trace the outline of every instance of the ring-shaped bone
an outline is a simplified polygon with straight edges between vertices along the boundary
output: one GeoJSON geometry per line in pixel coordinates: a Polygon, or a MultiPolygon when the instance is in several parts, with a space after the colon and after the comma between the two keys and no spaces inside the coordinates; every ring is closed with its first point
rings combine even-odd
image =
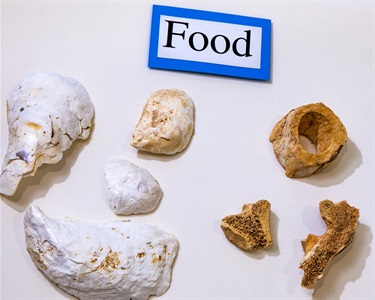
{"type": "Polygon", "coordinates": [[[315,103],[302,106],[292,110],[279,121],[274,127],[269,138],[273,145],[273,149],[277,159],[285,171],[286,176],[296,178],[307,177],[320,171],[332,163],[337,156],[347,140],[347,133],[345,127],[337,116],[326,106],[322,103],[315,103]],[[316,153],[311,153],[304,149],[300,142],[301,135],[309,139],[316,147],[316,153]]]}

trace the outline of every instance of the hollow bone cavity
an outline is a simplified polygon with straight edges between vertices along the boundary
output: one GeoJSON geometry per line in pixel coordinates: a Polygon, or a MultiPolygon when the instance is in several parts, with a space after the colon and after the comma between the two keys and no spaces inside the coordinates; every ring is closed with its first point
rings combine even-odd
{"type": "Polygon", "coordinates": [[[86,90],[81,84],[72,78],[64,77],[56,73],[46,72],[35,74],[22,80],[18,86],[10,95],[7,101],[8,113],[8,127],[9,131],[8,146],[3,165],[0,178],[1,193],[5,195],[14,195],[19,183],[24,176],[30,176],[34,175],[39,166],[45,163],[50,164],[57,163],[62,158],[63,152],[69,148],[74,140],[81,139],[87,139],[90,133],[94,111],[94,107],[86,90]]]}
{"type": "Polygon", "coordinates": [[[167,89],[157,91],[151,95],[144,108],[140,119],[133,133],[131,145],[140,150],[161,154],[174,154],[185,149],[191,139],[194,129],[194,105],[192,100],[185,92],[175,89],[167,89]]]}
{"type": "Polygon", "coordinates": [[[272,238],[270,230],[270,203],[266,200],[260,200],[253,204],[246,204],[243,206],[241,214],[228,216],[222,219],[221,227],[229,241],[230,241],[245,251],[250,251],[259,248],[266,248],[272,245],[272,238]]]}
{"type": "Polygon", "coordinates": [[[270,140],[273,145],[274,152],[278,161],[285,170],[286,176],[296,178],[307,177],[320,171],[330,165],[338,155],[343,146],[347,140],[347,133],[345,127],[337,116],[327,107],[322,103],[316,103],[303,106],[292,110],[275,125],[270,136],[270,140]],[[304,149],[300,142],[299,135],[307,137],[316,147],[318,153],[310,153],[304,149]]]}
{"type": "Polygon", "coordinates": [[[93,224],[69,218],[57,219],[48,218],[38,207],[32,206],[25,213],[24,222],[27,250],[37,268],[53,283],[66,292],[80,299],[131,299],[135,300],[146,299],[151,295],[161,296],[170,286],[172,265],[178,250],[178,241],[173,235],[158,229],[157,227],[129,222],[115,222],[100,224],[93,224]]]}
{"type": "Polygon", "coordinates": [[[115,159],[108,162],[105,166],[104,171],[106,186],[106,197],[109,205],[116,214],[123,215],[127,215],[141,213],[148,213],[154,210],[157,206],[162,196],[162,191],[158,183],[147,170],[137,166],[126,160],[115,159]]]}
{"type": "Polygon", "coordinates": [[[312,289],[317,281],[323,277],[324,270],[331,259],[342,251],[352,242],[357,226],[357,222],[359,218],[359,210],[356,208],[349,205],[345,200],[335,204],[329,200],[322,200],[319,205],[320,213],[327,226],[327,230],[322,236],[317,236],[309,234],[305,240],[302,240],[302,246],[305,254],[303,259],[300,264],[300,268],[304,270],[304,275],[302,279],[301,286],[310,289],[312,289]]]}

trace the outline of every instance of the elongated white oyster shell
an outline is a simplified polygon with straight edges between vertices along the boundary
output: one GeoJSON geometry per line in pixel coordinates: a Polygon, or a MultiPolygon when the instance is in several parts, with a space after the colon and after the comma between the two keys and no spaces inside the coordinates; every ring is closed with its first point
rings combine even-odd
{"type": "Polygon", "coordinates": [[[61,219],[49,219],[38,207],[30,206],[25,214],[24,221],[27,249],[35,265],[49,280],[68,293],[80,299],[130,299],[135,300],[146,299],[151,295],[159,296],[166,292],[170,284],[172,265],[178,250],[178,243],[176,237],[157,228],[157,227],[129,222],[114,222],[102,224],[92,224],[67,218],[61,219]]]}
{"type": "Polygon", "coordinates": [[[62,158],[63,152],[69,148],[74,140],[88,138],[91,129],[94,112],[94,107],[87,92],[83,86],[74,79],[62,76],[56,73],[45,72],[35,74],[22,80],[18,86],[11,94],[7,100],[8,112],[8,125],[9,129],[8,146],[3,165],[0,178],[1,193],[10,196],[14,194],[22,177],[34,175],[39,166],[45,163],[52,164],[56,163],[62,158]]]}
{"type": "Polygon", "coordinates": [[[148,213],[154,210],[158,204],[162,196],[162,191],[158,183],[146,169],[139,167],[128,161],[119,159],[113,159],[106,164],[104,170],[106,185],[106,197],[109,205],[116,214],[123,215],[127,215],[141,213],[148,213]]]}

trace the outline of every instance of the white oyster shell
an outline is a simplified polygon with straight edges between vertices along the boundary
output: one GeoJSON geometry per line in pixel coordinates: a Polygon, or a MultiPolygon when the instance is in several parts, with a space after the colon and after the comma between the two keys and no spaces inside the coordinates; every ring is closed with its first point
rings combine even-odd
{"type": "Polygon", "coordinates": [[[159,296],[166,292],[170,285],[172,265],[178,250],[178,242],[174,235],[165,232],[153,226],[128,222],[115,222],[100,224],[93,224],[67,218],[59,219],[48,218],[38,207],[32,206],[25,212],[24,222],[27,250],[37,268],[52,282],[66,292],[80,299],[130,299],[135,300],[146,299],[151,295],[159,296]]]}
{"type": "Polygon", "coordinates": [[[114,212],[119,215],[127,215],[141,213],[148,213],[154,210],[157,206],[162,196],[162,191],[158,183],[150,173],[149,171],[123,159],[114,159],[106,163],[104,169],[104,173],[106,185],[106,197],[109,205],[114,212]]]}
{"type": "Polygon", "coordinates": [[[94,107],[86,90],[79,82],[74,79],[62,76],[56,73],[48,72],[34,74],[22,80],[7,100],[9,133],[7,150],[0,175],[0,193],[10,196],[14,194],[21,179],[25,176],[33,176],[39,166],[45,163],[52,164],[56,163],[62,158],[63,152],[69,148],[74,140],[88,138],[91,129],[94,112],[94,107]]]}

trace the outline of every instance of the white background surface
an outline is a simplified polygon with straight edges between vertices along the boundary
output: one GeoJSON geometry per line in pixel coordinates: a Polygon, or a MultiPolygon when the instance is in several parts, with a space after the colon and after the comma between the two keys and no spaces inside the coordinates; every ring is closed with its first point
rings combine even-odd
{"type": "Polygon", "coordinates": [[[75,144],[58,164],[42,166],[34,177],[24,179],[14,197],[1,197],[1,299],[68,299],[72,298],[50,284],[35,267],[25,249],[22,215],[29,205],[37,205],[51,217],[74,215],[84,220],[94,222],[128,219],[155,225],[176,235],[180,243],[180,250],[174,267],[171,287],[161,299],[374,299],[374,59],[374,1],[162,1],[158,2],[146,1],[60,1],[1,1],[1,157],[5,154],[7,141],[6,98],[22,77],[38,71],[51,70],[77,79],[86,87],[95,106],[95,127],[89,141],[75,144]],[[262,82],[206,75],[147,69],[147,62],[152,3],[267,18],[272,19],[272,81],[262,82]],[[288,179],[275,157],[268,138],[274,124],[292,108],[321,100],[337,114],[347,128],[349,139],[335,163],[322,173],[305,179],[288,179]],[[176,88],[186,91],[195,102],[196,112],[195,133],[189,147],[183,153],[169,157],[140,153],[130,146],[131,135],[149,95],[161,88],[176,88]],[[360,210],[359,226],[353,243],[330,263],[323,278],[312,292],[300,287],[303,272],[298,267],[303,254],[300,242],[308,233],[323,234],[325,226],[319,214],[318,205],[323,198],[337,202],[345,199],[360,210]],[[104,199],[103,166],[110,158],[123,158],[149,170],[161,185],[164,195],[157,210],[150,214],[125,218],[114,215],[104,199]],[[240,213],[243,204],[255,202],[260,199],[268,199],[272,206],[271,224],[274,243],[273,249],[245,253],[227,241],[220,228],[221,219],[226,215],[240,213]]]}

